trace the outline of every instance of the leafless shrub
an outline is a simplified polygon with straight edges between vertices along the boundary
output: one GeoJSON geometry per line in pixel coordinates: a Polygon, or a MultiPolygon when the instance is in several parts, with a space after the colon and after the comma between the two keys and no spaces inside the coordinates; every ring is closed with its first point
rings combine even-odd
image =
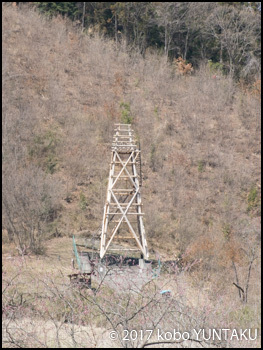
{"type": "Polygon", "coordinates": [[[48,223],[56,219],[60,196],[60,188],[58,182],[45,176],[41,170],[32,166],[25,169],[21,169],[17,172],[14,167],[10,165],[10,167],[5,169],[3,176],[3,206],[4,224],[8,232],[9,237],[15,241],[21,254],[25,254],[31,251],[37,253],[41,253],[43,248],[43,243],[48,232],[48,223]]]}
{"type": "MultiPolygon", "coordinates": [[[[164,254],[178,255],[183,253],[189,248],[190,259],[204,259],[195,275],[202,288],[212,283],[211,292],[227,290],[231,300],[233,293],[237,294],[236,287],[232,285],[235,278],[230,256],[225,254],[227,229],[229,224],[233,241],[240,240],[241,247],[245,249],[251,233],[248,225],[259,219],[258,212],[247,211],[247,195],[252,185],[260,186],[260,105],[257,87],[246,90],[219,72],[213,74],[205,62],[189,76],[176,76],[166,57],[155,53],[147,52],[144,59],[138,52],[129,52],[120,44],[117,50],[114,43],[95,33],[91,36],[81,33],[62,18],[55,18],[48,22],[33,11],[22,7],[18,11],[9,6],[3,5],[3,186],[4,228],[8,229],[10,239],[21,240],[21,251],[30,243],[37,245],[49,230],[48,226],[55,217],[70,233],[74,229],[96,229],[100,224],[106,191],[111,141],[114,123],[121,120],[121,103],[129,103],[133,118],[133,127],[141,144],[143,183],[142,194],[145,211],[147,239],[150,247],[161,248],[164,254]],[[45,160],[30,156],[29,151],[37,137],[45,135],[47,131],[56,132],[59,139],[54,149],[57,161],[54,173],[47,175],[43,172],[45,160]],[[57,218],[56,210],[60,196],[60,182],[69,199],[61,211],[61,217],[57,218]],[[86,211],[79,209],[80,192],[84,194],[87,200],[86,211]],[[43,193],[47,195],[45,201],[40,200],[43,193]],[[204,247],[198,246],[196,242],[202,242],[204,247]]],[[[247,270],[243,265],[237,265],[241,286],[245,285],[247,270]]],[[[257,247],[260,235],[258,223],[255,230],[257,247]]],[[[258,286],[251,285],[257,296],[258,286]]]]}
{"type": "Polygon", "coordinates": [[[146,347],[156,344],[173,344],[180,347],[191,347],[193,343],[203,347],[210,346],[216,347],[229,346],[225,340],[197,338],[194,330],[217,328],[224,319],[224,328],[228,326],[227,312],[222,312],[222,319],[218,317],[219,309],[210,309],[202,302],[195,305],[188,297],[187,291],[184,285],[184,274],[190,266],[179,269],[176,264],[172,264],[169,269],[170,273],[164,272],[163,277],[155,278],[148,277],[148,282],[143,285],[138,284],[139,279],[145,275],[145,271],[139,271],[138,266],[128,267],[108,266],[108,274],[99,284],[96,277],[93,281],[93,290],[70,285],[62,274],[56,281],[47,273],[36,279],[32,290],[28,293],[20,291],[25,287],[25,276],[26,270],[20,268],[20,275],[14,274],[12,278],[3,277],[3,342],[5,346],[33,346],[37,347],[56,346],[83,346],[89,343],[93,346],[99,346],[140,347],[146,347]],[[168,339],[158,336],[167,332],[173,332],[173,328],[177,333],[176,338],[168,339]],[[177,337],[184,332],[190,333],[188,339],[184,340],[177,337]],[[115,334],[117,338],[110,338],[110,332],[115,334]],[[169,293],[160,293],[169,287],[169,293]],[[116,272],[121,274],[121,278],[117,278],[116,272]],[[128,276],[133,275],[133,280],[128,276]]]}

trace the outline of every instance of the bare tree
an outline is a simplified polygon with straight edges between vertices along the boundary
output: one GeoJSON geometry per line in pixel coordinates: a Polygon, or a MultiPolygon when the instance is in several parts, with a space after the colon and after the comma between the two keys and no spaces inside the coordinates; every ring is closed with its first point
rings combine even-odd
{"type": "MultiPolygon", "coordinates": [[[[92,290],[86,288],[82,285],[72,285],[64,281],[65,276],[60,275],[59,279],[46,274],[38,278],[32,277],[39,291],[35,288],[25,295],[19,291],[24,283],[23,276],[23,271],[11,278],[3,278],[3,340],[5,345],[28,346],[43,347],[53,342],[59,347],[69,344],[76,346],[82,346],[86,344],[104,344],[110,347],[117,346],[125,348],[144,348],[156,344],[177,344],[183,347],[189,347],[197,343],[201,346],[210,346],[221,347],[223,343],[213,340],[198,339],[189,330],[209,327],[210,320],[207,320],[207,311],[190,306],[177,279],[180,273],[176,266],[170,266],[170,274],[166,274],[160,281],[152,279],[151,272],[148,276],[136,266],[107,266],[108,272],[105,278],[92,290]],[[173,285],[172,295],[159,293],[169,285],[173,285]],[[169,331],[173,332],[176,328],[177,336],[167,340],[169,331]],[[189,331],[189,335],[186,340],[178,335],[189,331]],[[30,298],[34,298],[34,305],[31,309],[30,298]],[[147,278],[142,285],[141,278],[147,278]],[[23,313],[28,317],[22,318],[23,313]],[[31,323],[26,319],[30,317],[31,323]],[[167,333],[167,337],[163,335],[167,333]]],[[[94,277],[93,286],[100,280],[100,276],[94,277]]]]}
{"type": "Polygon", "coordinates": [[[175,49],[175,44],[173,41],[173,37],[175,33],[179,30],[181,23],[180,18],[178,13],[178,9],[179,3],[167,2],[161,2],[156,5],[157,22],[158,26],[163,27],[164,29],[164,52],[168,59],[169,52],[175,49]]]}
{"type": "Polygon", "coordinates": [[[258,44],[260,40],[260,13],[255,11],[249,7],[243,6],[241,11],[234,6],[225,6],[217,5],[207,19],[207,26],[215,39],[219,42],[220,48],[220,62],[223,62],[224,52],[227,56],[227,63],[230,75],[233,76],[240,68],[243,65],[248,67],[252,62],[258,50],[258,44]]]}
{"type": "Polygon", "coordinates": [[[16,242],[21,253],[25,253],[29,251],[40,252],[43,247],[42,245],[46,237],[48,224],[56,215],[58,208],[61,191],[58,182],[47,177],[42,170],[33,166],[16,171],[12,165],[5,168],[3,175],[3,212],[4,226],[7,230],[10,238],[16,242]]]}
{"type": "Polygon", "coordinates": [[[238,289],[240,300],[241,298],[244,303],[247,303],[248,299],[248,294],[249,286],[251,275],[252,266],[254,262],[258,257],[256,254],[256,250],[255,247],[253,247],[248,251],[244,249],[243,250],[248,259],[248,263],[247,261],[248,266],[246,279],[244,282],[244,288],[241,287],[240,284],[238,276],[238,273],[235,262],[233,260],[232,262],[235,273],[236,281],[236,283],[233,282],[233,283],[238,289]]]}

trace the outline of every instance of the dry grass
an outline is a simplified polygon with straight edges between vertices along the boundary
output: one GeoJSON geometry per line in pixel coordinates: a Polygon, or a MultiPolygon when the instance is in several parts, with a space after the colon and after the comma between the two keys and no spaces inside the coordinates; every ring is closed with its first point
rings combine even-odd
{"type": "MultiPolygon", "coordinates": [[[[176,75],[172,66],[166,63],[166,58],[155,54],[147,54],[144,60],[138,53],[127,53],[123,47],[116,49],[115,43],[95,35],[91,37],[80,33],[62,18],[55,18],[48,23],[31,9],[23,8],[19,10],[3,5],[3,148],[6,159],[11,159],[16,148],[18,165],[22,168],[32,162],[46,171],[47,155],[42,152],[42,158],[30,158],[28,149],[36,149],[36,137],[43,137],[52,131],[57,145],[54,150],[55,173],[47,175],[59,182],[64,189],[60,199],[62,207],[54,227],[50,228],[50,235],[57,229],[65,237],[48,240],[46,257],[25,257],[27,269],[36,276],[45,271],[58,276],[60,269],[66,273],[70,267],[72,232],[88,229],[92,234],[100,225],[103,212],[114,123],[120,121],[122,116],[121,103],[128,103],[133,117],[133,126],[141,143],[143,178],[142,198],[145,210],[145,224],[149,248],[167,258],[175,258],[188,252],[188,262],[199,258],[202,262],[198,269],[193,272],[190,280],[199,288],[204,288],[211,299],[212,305],[216,305],[215,290],[219,293],[226,308],[232,303],[231,310],[238,310],[238,293],[233,284],[235,277],[231,262],[234,246],[229,247],[229,241],[238,243],[238,251],[248,248],[250,243],[258,247],[260,228],[259,197],[250,211],[249,194],[253,186],[260,189],[260,103],[256,84],[250,94],[227,77],[219,75],[215,78],[206,65],[195,71],[189,76],[176,75]],[[84,194],[86,201],[86,209],[82,210],[80,204],[80,193],[84,194]]],[[[258,258],[252,268],[248,306],[256,319],[260,286],[258,269],[260,256],[258,251],[258,258]]],[[[243,284],[246,280],[248,263],[237,259],[238,270],[243,284]]],[[[9,274],[20,258],[4,260],[4,269],[9,274]]],[[[14,255],[17,248],[6,241],[4,247],[5,256],[14,255]]],[[[232,317],[242,319],[242,312],[232,317]]]]}

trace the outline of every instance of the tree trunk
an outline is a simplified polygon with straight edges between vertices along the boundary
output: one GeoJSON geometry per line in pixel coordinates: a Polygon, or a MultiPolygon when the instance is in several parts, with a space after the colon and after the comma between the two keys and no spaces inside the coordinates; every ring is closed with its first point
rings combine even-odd
{"type": "Polygon", "coordinates": [[[85,16],[86,6],[86,2],[83,2],[83,7],[82,22],[82,32],[84,30],[85,20],[85,16]]]}
{"type": "MultiPolygon", "coordinates": [[[[237,285],[239,285],[239,282],[237,270],[235,264],[233,260],[232,259],[232,264],[235,272],[236,282],[237,285]]],[[[240,289],[238,289],[239,295],[240,299],[241,297],[241,293],[240,289]]]]}
{"type": "Polygon", "coordinates": [[[188,45],[189,31],[189,27],[187,30],[186,40],[185,38],[185,44],[184,57],[183,57],[185,61],[187,56],[188,45]]]}
{"type": "Polygon", "coordinates": [[[118,28],[117,30],[118,26],[117,19],[117,14],[115,11],[115,36],[116,48],[118,44],[118,28]]]}
{"type": "Polygon", "coordinates": [[[223,62],[222,56],[223,52],[223,48],[222,41],[220,43],[220,64],[224,63],[223,62]]]}
{"type": "Polygon", "coordinates": [[[168,51],[169,53],[168,48],[168,27],[166,23],[165,26],[165,46],[164,48],[165,54],[168,60],[168,51]]]}

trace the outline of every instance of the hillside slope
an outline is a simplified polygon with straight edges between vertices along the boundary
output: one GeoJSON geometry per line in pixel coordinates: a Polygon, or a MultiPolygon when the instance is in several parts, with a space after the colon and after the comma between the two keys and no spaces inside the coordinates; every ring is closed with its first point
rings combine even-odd
{"type": "MultiPolygon", "coordinates": [[[[26,5],[18,9],[5,2],[3,6],[3,133],[2,152],[3,174],[3,294],[3,324],[3,347],[80,347],[95,346],[147,347],[151,341],[160,343],[155,334],[147,344],[140,339],[127,343],[125,339],[111,340],[109,335],[113,328],[123,335],[123,330],[146,331],[152,329],[171,330],[175,326],[183,332],[193,329],[223,329],[252,330],[253,335],[260,327],[260,187],[260,95],[256,84],[250,87],[235,83],[229,78],[210,68],[208,62],[204,62],[200,69],[195,68],[191,75],[181,75],[174,64],[166,61],[166,57],[150,51],[143,57],[124,45],[116,47],[115,43],[95,34],[85,35],[69,21],[58,17],[48,21],[26,5]],[[142,194],[145,216],[145,227],[151,258],[161,258],[162,268],[149,271],[147,282],[138,293],[135,279],[124,269],[119,276],[122,288],[114,276],[110,275],[112,286],[92,280],[92,290],[70,283],[69,274],[77,272],[71,265],[72,251],[72,233],[79,239],[83,237],[91,237],[101,225],[107,183],[114,123],[130,121],[141,145],[143,181],[142,194]],[[177,260],[177,264],[163,265],[165,259],[177,260]],[[160,291],[171,290],[171,298],[166,298],[160,291]]],[[[256,341],[236,338],[198,342],[188,341],[176,346],[191,347],[260,347],[260,335],[256,341]]],[[[137,269],[137,276],[142,276],[142,270],[137,269]]],[[[161,344],[168,347],[176,344],[161,344]]]]}
{"type": "MultiPolygon", "coordinates": [[[[48,22],[31,9],[25,7],[18,9],[3,5],[3,157],[4,195],[8,208],[18,206],[28,198],[28,203],[23,216],[33,202],[36,207],[43,189],[48,187],[53,210],[43,226],[43,232],[49,236],[57,232],[71,236],[73,232],[87,230],[92,234],[101,225],[110,157],[110,147],[115,123],[131,118],[133,127],[141,144],[143,178],[142,197],[145,214],[145,225],[151,253],[155,251],[166,257],[177,257],[186,253],[190,260],[201,259],[204,275],[209,271],[224,275],[226,267],[231,268],[231,259],[239,254],[240,249],[250,244],[257,246],[260,232],[259,204],[260,180],[260,102],[255,90],[247,91],[219,73],[211,72],[206,63],[190,76],[181,76],[164,56],[149,52],[144,59],[138,54],[96,35],[89,36],[81,33],[70,23],[59,17],[48,22]],[[20,203],[16,197],[17,193],[21,193],[20,203]]],[[[13,215],[22,215],[17,208],[13,215]]],[[[8,230],[8,219],[3,226],[8,230]]]]}

